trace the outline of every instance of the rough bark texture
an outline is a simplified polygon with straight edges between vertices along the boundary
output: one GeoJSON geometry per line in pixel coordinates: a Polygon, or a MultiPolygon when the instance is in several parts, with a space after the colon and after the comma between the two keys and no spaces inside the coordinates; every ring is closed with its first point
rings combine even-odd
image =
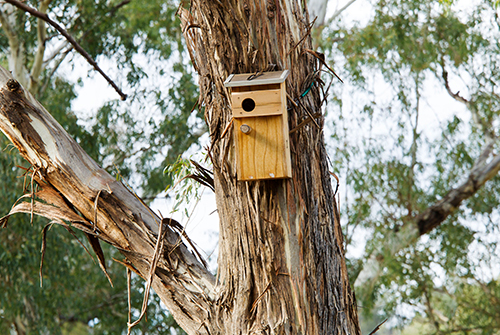
{"type": "MultiPolygon", "coordinates": [[[[74,227],[111,244],[120,250],[134,268],[143,278],[147,278],[151,265],[161,220],[151,210],[123,185],[96,164],[39,103],[14,80],[7,71],[0,67],[0,128],[17,148],[22,156],[32,164],[32,174],[39,186],[39,190],[35,195],[37,201],[31,202],[32,194],[24,195],[28,202],[18,202],[9,215],[20,212],[39,214],[64,225],[69,223],[74,227]]],[[[190,334],[207,334],[202,325],[207,322],[214,294],[214,278],[202,264],[197,260],[180,240],[179,236],[167,226],[163,239],[164,245],[158,265],[153,277],[152,287],[176,318],[180,325],[190,334]]],[[[0,219],[0,227],[7,224],[8,216],[0,219]]]]}
{"type": "Polygon", "coordinates": [[[196,0],[191,2],[191,7],[180,11],[186,39],[194,65],[199,74],[201,95],[212,142],[211,153],[214,169],[218,212],[221,219],[220,228],[218,285],[220,289],[216,309],[222,334],[359,334],[355,300],[349,285],[342,247],[342,237],[338,217],[338,211],[332,190],[323,140],[323,116],[315,113],[321,110],[321,95],[318,81],[304,98],[299,98],[309,86],[311,77],[320,67],[318,60],[305,50],[311,49],[310,26],[304,5],[292,0],[220,1],[196,0]],[[222,84],[230,73],[248,73],[267,69],[269,64],[276,64],[276,70],[289,69],[291,73],[287,81],[287,92],[289,96],[289,120],[293,178],[287,180],[240,182],[236,180],[232,135],[221,136],[232,117],[228,90],[222,84]],[[299,129],[295,127],[315,114],[315,120],[299,129]]]}

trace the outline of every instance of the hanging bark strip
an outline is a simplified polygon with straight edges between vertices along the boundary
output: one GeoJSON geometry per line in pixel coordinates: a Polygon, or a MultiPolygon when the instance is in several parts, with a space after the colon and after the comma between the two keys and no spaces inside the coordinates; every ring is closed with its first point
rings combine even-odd
{"type": "Polygon", "coordinates": [[[310,85],[310,91],[300,99],[302,107],[291,104],[289,114],[290,139],[292,156],[293,178],[288,180],[241,182],[236,181],[233,142],[230,136],[223,137],[223,130],[231,121],[230,96],[223,83],[229,74],[256,73],[276,63],[276,70],[289,69],[291,73],[287,80],[287,92],[293,102],[302,94],[302,87],[310,73],[315,73],[323,64],[311,52],[310,24],[306,11],[301,2],[291,0],[221,1],[192,0],[189,9],[179,9],[187,46],[195,68],[199,72],[200,94],[205,106],[205,117],[211,133],[211,158],[214,165],[214,176],[217,205],[220,218],[219,265],[218,277],[222,286],[218,296],[216,310],[223,334],[359,334],[355,300],[349,286],[342,246],[342,236],[323,143],[323,118],[321,114],[321,96],[318,84],[310,85]],[[317,124],[301,122],[317,115],[317,124]]]}
{"type": "MultiPolygon", "coordinates": [[[[287,93],[294,100],[303,94],[302,89],[309,75],[319,70],[318,60],[304,50],[312,47],[308,36],[290,53],[291,48],[308,32],[309,24],[306,8],[296,0],[217,1],[193,0],[189,11],[183,8],[179,10],[183,26],[197,29],[184,29],[187,46],[200,79],[200,88],[213,148],[210,156],[214,164],[214,185],[220,221],[219,264],[217,285],[214,277],[181,241],[181,236],[167,226],[162,240],[158,227],[161,221],[140,199],[96,164],[61,127],[43,107],[0,67],[0,128],[37,172],[40,189],[35,194],[37,202],[16,204],[9,215],[20,212],[43,215],[60,224],[73,226],[114,246],[126,257],[127,268],[136,270],[143,279],[152,276],[151,285],[180,325],[189,334],[360,334],[355,299],[349,285],[342,245],[343,240],[323,142],[323,118],[320,113],[315,124],[310,123],[297,128],[300,122],[321,111],[321,93],[317,82],[301,100],[301,106],[292,106],[289,115],[289,129],[298,129],[290,135],[293,175],[292,179],[249,182],[238,182],[235,175],[232,136],[222,138],[222,131],[232,118],[228,92],[222,83],[230,73],[257,73],[276,63],[276,70],[289,69],[291,73],[287,80],[287,93]],[[155,246],[164,243],[158,263],[154,264],[155,246]]],[[[8,217],[0,219],[0,224],[5,224],[8,217]]]]}

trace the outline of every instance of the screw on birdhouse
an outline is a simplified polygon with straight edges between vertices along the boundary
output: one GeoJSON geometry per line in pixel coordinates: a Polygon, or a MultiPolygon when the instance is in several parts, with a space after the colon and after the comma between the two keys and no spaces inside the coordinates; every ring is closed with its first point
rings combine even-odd
{"type": "Polygon", "coordinates": [[[240,129],[243,133],[249,135],[252,130],[252,128],[246,124],[242,124],[240,127],[240,129]]]}

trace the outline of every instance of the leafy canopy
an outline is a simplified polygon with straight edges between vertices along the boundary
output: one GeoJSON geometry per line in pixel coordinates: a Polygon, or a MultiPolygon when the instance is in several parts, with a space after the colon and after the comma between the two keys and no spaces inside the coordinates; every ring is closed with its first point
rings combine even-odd
{"type": "MultiPolygon", "coordinates": [[[[56,0],[43,2],[28,0],[25,4],[43,11],[43,4],[48,4],[47,14],[67,30],[129,97],[125,103],[113,96],[98,109],[85,116],[77,113],[72,105],[78,90],[87,77],[80,78],[65,71],[88,66],[56,30],[8,4],[0,4],[0,15],[2,26],[0,33],[0,64],[13,70],[18,79],[38,99],[93,158],[111,172],[128,179],[142,190],[143,197],[154,197],[165,188],[170,181],[163,174],[163,168],[196,143],[205,130],[201,110],[196,108],[198,94],[192,70],[185,63],[187,58],[181,39],[180,25],[176,16],[177,2],[168,0],[134,1],[106,1],[56,0]],[[35,70],[42,59],[41,71],[35,70]]],[[[43,270],[44,275],[43,288],[40,288],[39,276],[41,232],[47,222],[36,218],[31,226],[28,217],[17,216],[10,219],[8,227],[0,231],[0,280],[5,284],[0,292],[0,333],[18,332],[58,334],[92,330],[93,334],[116,334],[125,332],[127,319],[127,298],[125,268],[109,259],[113,257],[120,259],[120,254],[103,245],[114,287],[110,287],[100,269],[83,250],[75,238],[61,227],[53,226],[47,231],[47,246],[43,270]]],[[[6,148],[0,156],[1,213],[6,214],[23,191],[23,169],[16,168],[16,164],[29,168],[2,139],[2,148],[6,148]]],[[[143,321],[133,332],[142,333],[153,331],[169,334],[175,323],[160,305],[159,299],[155,295],[150,304],[147,322],[143,321]]],[[[140,278],[133,277],[132,306],[140,307],[143,290],[140,278]]],[[[90,249],[82,235],[76,232],[76,236],[90,249]]],[[[97,75],[90,69],[88,77],[97,75]]]]}
{"type": "Polygon", "coordinates": [[[470,197],[435,229],[401,249],[395,249],[397,244],[406,239],[404,227],[415,225],[418,215],[441,199],[451,190],[466,181],[481,154],[490,143],[495,154],[499,148],[497,136],[500,97],[497,92],[500,26],[496,1],[444,1],[422,0],[380,0],[373,3],[366,23],[354,22],[341,15],[324,30],[320,44],[348,84],[337,88],[328,111],[333,119],[327,127],[331,134],[331,154],[335,171],[341,177],[344,186],[342,207],[352,283],[356,282],[357,298],[363,314],[374,321],[365,323],[368,332],[384,317],[392,317],[390,324],[404,326],[418,313],[426,317],[420,333],[451,332],[461,329],[473,329],[482,334],[499,332],[498,323],[487,321],[500,318],[498,310],[478,301],[497,301],[496,293],[487,288],[497,286],[499,272],[488,270],[498,268],[499,261],[498,234],[500,177],[496,176],[476,193],[470,197]],[[359,276],[376,256],[382,262],[381,273],[376,282],[366,282],[359,276]],[[358,239],[360,235],[368,236],[363,240],[358,239]]]}

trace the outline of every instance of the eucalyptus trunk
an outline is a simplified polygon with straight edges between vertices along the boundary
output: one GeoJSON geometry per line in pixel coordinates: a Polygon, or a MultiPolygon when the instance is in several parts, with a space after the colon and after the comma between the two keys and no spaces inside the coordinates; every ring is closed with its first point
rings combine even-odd
{"type": "Polygon", "coordinates": [[[358,334],[357,307],[348,280],[343,250],[343,239],[339,222],[339,214],[331,184],[323,135],[324,118],[321,113],[322,98],[318,74],[322,63],[311,51],[310,24],[305,5],[293,0],[219,1],[193,0],[189,10],[183,9],[180,14],[192,61],[199,75],[200,92],[211,137],[211,157],[213,163],[217,206],[220,219],[219,260],[218,281],[220,289],[216,311],[224,334],[270,333],[285,334],[358,334]],[[223,133],[232,120],[230,94],[223,84],[228,75],[234,73],[252,73],[269,69],[270,63],[275,70],[291,70],[286,82],[293,177],[291,179],[247,182],[237,181],[235,169],[234,138],[223,133]],[[311,83],[316,80],[309,92],[301,99],[311,83]]]}
{"type": "Polygon", "coordinates": [[[159,218],[133,193],[94,162],[41,105],[6,71],[0,68],[0,128],[32,165],[28,174],[39,187],[33,187],[0,223],[5,227],[9,216],[19,212],[42,215],[61,225],[81,229],[86,233],[104,270],[106,265],[98,240],[114,245],[124,256],[124,264],[152,283],[152,287],[187,334],[360,334],[355,299],[348,282],[338,210],[332,188],[323,137],[322,97],[319,76],[321,55],[311,52],[310,25],[305,6],[294,0],[218,1],[193,1],[190,8],[179,11],[192,61],[199,74],[201,96],[211,137],[210,157],[213,163],[216,198],[220,220],[219,263],[217,278],[210,273],[199,259],[184,244],[173,221],[159,218]],[[290,143],[293,175],[291,179],[243,182],[236,179],[232,129],[224,133],[232,118],[229,93],[223,83],[229,74],[254,72],[267,69],[271,63],[275,70],[290,69],[286,85],[289,107],[290,143]]]}

